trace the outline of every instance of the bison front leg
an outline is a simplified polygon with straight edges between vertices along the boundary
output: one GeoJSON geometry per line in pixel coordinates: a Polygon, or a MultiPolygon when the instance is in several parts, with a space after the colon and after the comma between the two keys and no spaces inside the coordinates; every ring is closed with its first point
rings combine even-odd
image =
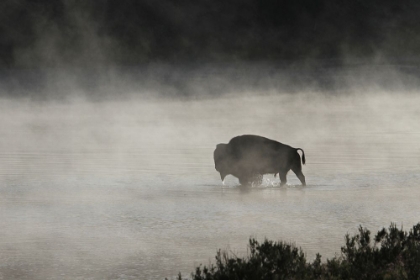
{"type": "Polygon", "coordinates": [[[263,179],[263,175],[261,174],[253,174],[251,175],[243,175],[239,177],[238,178],[241,185],[253,185],[258,186],[262,184],[263,179]]]}
{"type": "Polygon", "coordinates": [[[263,180],[263,175],[261,174],[257,174],[253,175],[253,176],[251,180],[251,184],[253,185],[260,186],[262,184],[263,180]]]}
{"type": "Polygon", "coordinates": [[[238,177],[239,181],[241,185],[247,185],[248,183],[248,178],[244,176],[240,176],[242,177],[238,177]]]}

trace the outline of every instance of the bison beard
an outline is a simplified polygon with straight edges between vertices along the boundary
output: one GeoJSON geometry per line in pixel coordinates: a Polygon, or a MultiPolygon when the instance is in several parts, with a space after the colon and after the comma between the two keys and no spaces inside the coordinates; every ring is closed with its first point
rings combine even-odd
{"type": "Polygon", "coordinates": [[[261,184],[263,174],[280,174],[281,186],[287,183],[286,175],[290,169],[297,175],[303,186],[306,186],[305,177],[302,172],[301,158],[298,152],[299,149],[302,153],[302,163],[305,164],[305,155],[303,150],[299,148],[295,148],[264,137],[252,135],[243,135],[232,138],[228,144],[218,144],[214,152],[215,169],[219,172],[222,180],[229,174],[237,177],[242,185],[253,184],[251,183],[261,184]]]}

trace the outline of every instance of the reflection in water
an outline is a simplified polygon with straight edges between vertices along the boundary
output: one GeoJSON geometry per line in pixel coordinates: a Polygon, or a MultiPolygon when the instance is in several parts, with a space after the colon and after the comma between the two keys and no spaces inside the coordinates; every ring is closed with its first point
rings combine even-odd
{"type": "Polygon", "coordinates": [[[160,278],[174,276],[180,271],[187,276],[199,263],[208,264],[218,248],[227,248],[239,254],[245,254],[249,236],[296,242],[311,258],[319,251],[325,259],[339,252],[346,232],[354,233],[360,224],[374,231],[393,222],[408,228],[419,221],[420,133],[418,97],[402,95],[395,97],[384,95],[377,96],[325,98],[302,94],[253,98],[237,98],[184,102],[168,101],[146,103],[138,101],[91,103],[48,103],[19,104],[13,101],[2,102],[0,106],[0,229],[0,278],[29,278],[33,279],[90,277],[97,278],[160,278]],[[239,187],[236,177],[228,176],[223,186],[213,164],[213,152],[216,143],[226,142],[234,136],[246,133],[259,134],[305,149],[307,163],[303,168],[309,186],[303,188],[294,174],[289,174],[287,187],[280,187],[278,178],[266,175],[261,186],[249,188],[239,187]],[[239,102],[242,110],[235,110],[239,102]]]}

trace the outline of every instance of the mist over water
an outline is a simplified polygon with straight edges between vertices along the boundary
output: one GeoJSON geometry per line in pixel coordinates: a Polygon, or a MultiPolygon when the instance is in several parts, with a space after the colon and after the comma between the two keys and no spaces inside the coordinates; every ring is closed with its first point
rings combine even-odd
{"type": "MultiPolygon", "coordinates": [[[[415,89],[404,86],[407,76],[394,76],[392,80],[379,79],[395,86],[386,88],[382,83],[370,83],[356,72],[340,71],[347,87],[324,90],[326,82],[311,83],[312,77],[305,80],[310,86],[280,88],[281,81],[276,73],[264,78],[258,75],[258,68],[234,80],[235,70],[226,76],[210,68],[198,74],[190,69],[191,76],[173,73],[168,76],[159,72],[145,87],[102,84],[100,88],[93,85],[91,95],[86,91],[68,95],[60,90],[61,83],[49,83],[45,90],[57,90],[57,95],[65,98],[29,98],[27,94],[15,98],[8,94],[11,87],[3,89],[0,106],[0,279],[20,278],[25,279],[132,279],[158,279],[175,276],[180,270],[186,276],[200,263],[208,264],[219,248],[227,248],[240,255],[245,253],[248,237],[265,238],[295,242],[312,258],[319,251],[325,259],[339,253],[346,232],[354,233],[360,225],[375,230],[394,222],[407,228],[419,222],[420,136],[420,97],[415,89]],[[308,163],[302,167],[308,186],[302,187],[292,171],[288,175],[288,187],[280,187],[278,178],[267,174],[261,187],[241,188],[236,178],[228,175],[223,186],[214,167],[213,152],[217,143],[227,143],[232,137],[242,134],[258,134],[304,150],[308,163]],[[101,99],[101,88],[111,92],[101,99]]],[[[70,79],[66,90],[77,88],[70,79]]]]}

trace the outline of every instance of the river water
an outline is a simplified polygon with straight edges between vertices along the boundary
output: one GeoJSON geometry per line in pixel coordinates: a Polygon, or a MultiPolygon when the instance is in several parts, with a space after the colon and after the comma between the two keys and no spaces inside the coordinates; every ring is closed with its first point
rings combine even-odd
{"type": "Polygon", "coordinates": [[[186,277],[200,264],[209,265],[218,249],[225,249],[240,256],[246,254],[248,238],[290,241],[301,247],[311,261],[318,251],[325,260],[339,254],[346,233],[355,233],[360,224],[375,232],[393,222],[407,229],[420,221],[420,97],[415,93],[353,91],[334,95],[309,92],[288,94],[266,92],[258,97],[252,92],[213,99],[189,100],[144,100],[136,98],[95,102],[76,99],[68,102],[2,99],[0,110],[0,279],[160,279],[175,277],[180,271],[186,277]],[[249,188],[240,187],[236,178],[228,176],[223,185],[214,167],[212,155],[216,145],[240,134],[259,134],[305,150],[307,162],[303,169],[308,185],[302,188],[292,171],[288,175],[288,186],[280,187],[278,178],[266,174],[262,186],[249,188]]]}

